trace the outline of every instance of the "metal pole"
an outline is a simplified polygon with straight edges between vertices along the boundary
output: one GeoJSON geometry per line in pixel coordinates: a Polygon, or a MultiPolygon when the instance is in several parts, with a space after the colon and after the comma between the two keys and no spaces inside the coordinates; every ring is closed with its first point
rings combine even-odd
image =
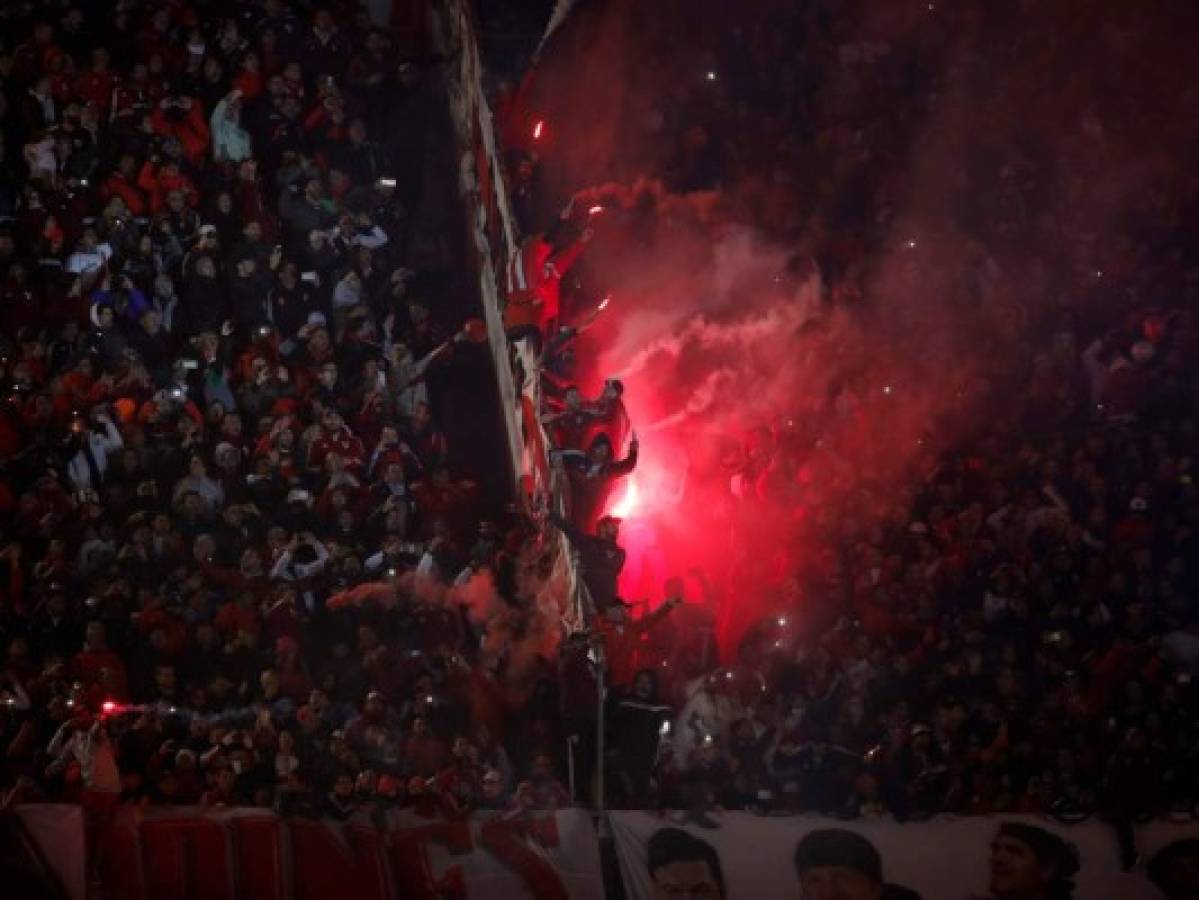
{"type": "Polygon", "coordinates": [[[577,801],[574,749],[575,744],[577,740],[577,735],[571,735],[567,737],[568,760],[568,781],[569,791],[572,803],[577,801]]]}
{"type": "Polygon", "coordinates": [[[605,702],[606,690],[605,681],[606,659],[602,642],[597,648],[596,676],[598,700],[596,748],[597,763],[596,782],[596,809],[599,814],[603,814],[605,810],[605,738],[604,734],[605,718],[605,702]]]}

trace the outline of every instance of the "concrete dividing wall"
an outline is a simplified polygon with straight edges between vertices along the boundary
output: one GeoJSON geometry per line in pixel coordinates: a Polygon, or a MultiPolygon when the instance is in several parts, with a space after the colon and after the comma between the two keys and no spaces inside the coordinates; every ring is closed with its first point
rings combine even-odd
{"type": "MultiPolygon", "coordinates": [[[[473,18],[468,0],[446,0],[435,5],[431,26],[435,48],[450,60],[447,78],[450,107],[459,153],[459,194],[466,214],[492,354],[504,417],[512,477],[527,508],[563,510],[565,481],[560,470],[549,465],[548,438],[540,423],[540,387],[536,358],[525,342],[510,343],[503,332],[503,278],[520,238],[508,198],[501,157],[492,117],[483,90],[482,69],[473,18]]],[[[569,630],[584,625],[575,559],[569,546],[561,536],[554,538],[559,557],[541,602],[556,604],[569,630]]]]}

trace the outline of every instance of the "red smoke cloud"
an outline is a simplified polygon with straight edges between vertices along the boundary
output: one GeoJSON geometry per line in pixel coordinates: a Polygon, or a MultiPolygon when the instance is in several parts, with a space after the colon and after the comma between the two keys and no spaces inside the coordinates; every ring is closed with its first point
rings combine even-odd
{"type": "Polygon", "coordinates": [[[723,33],[734,50],[782,58],[767,17],[788,6],[762,1],[701,13],[692,3],[590,5],[548,50],[529,93],[556,138],[541,168],[551,210],[586,185],[575,201],[605,209],[579,277],[578,314],[610,291],[612,306],[580,343],[581,380],[594,391],[603,377],[622,377],[626,404],[642,441],[642,462],[630,482],[614,491],[614,508],[628,517],[621,540],[632,551],[623,589],[630,598],[657,597],[666,576],[702,566],[750,616],[796,602],[792,579],[836,591],[835,555],[883,524],[907,526],[914,490],[933,473],[942,450],[1005,419],[1037,356],[1049,353],[1063,318],[1083,337],[1112,318],[1100,282],[1127,255],[1114,226],[1142,203],[1161,203],[1180,162],[1168,149],[1195,141],[1194,85],[1186,83],[1188,49],[1170,21],[1123,5],[1094,16],[1094,4],[1028,5],[999,12],[980,5],[866,4],[808,47],[809,57],[770,73],[769,86],[814,105],[798,118],[820,131],[799,138],[770,108],[753,108],[735,93],[733,63],[709,49],[723,33]],[[710,153],[733,175],[706,192],[686,189],[710,153]],[[888,107],[888,84],[911,86],[903,106],[888,107]],[[1002,48],[1029,45],[1043,57],[1011,60],[1002,48]],[[821,79],[822,90],[786,91],[804,79],[821,79]]]}

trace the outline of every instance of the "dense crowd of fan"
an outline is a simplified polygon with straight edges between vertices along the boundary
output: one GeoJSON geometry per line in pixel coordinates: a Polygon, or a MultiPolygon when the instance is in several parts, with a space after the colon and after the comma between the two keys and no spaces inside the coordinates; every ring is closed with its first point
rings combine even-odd
{"type": "Polygon", "coordinates": [[[286,812],[332,816],[404,806],[449,813],[481,807],[509,811],[569,803],[557,780],[553,657],[535,652],[546,626],[536,601],[542,547],[536,528],[503,505],[505,474],[457,465],[478,457],[446,439],[480,406],[446,399],[488,395],[487,359],[470,303],[444,289],[456,214],[447,102],[436,56],[414,23],[376,27],[354,3],[327,8],[281,3],[162,5],[121,1],[70,8],[11,4],[0,13],[0,259],[3,399],[0,403],[0,511],[3,521],[0,606],[0,775],[9,802],[81,799],[97,825],[124,802],[272,806],[286,812]]]}
{"type": "MultiPolygon", "coordinates": [[[[1120,825],[1167,810],[1186,816],[1198,800],[1193,674],[1199,663],[1195,482],[1196,372],[1195,182],[1135,210],[1085,319],[1069,308],[1028,328],[1021,403],[953,452],[886,517],[855,508],[830,512],[823,561],[773,585],[778,607],[719,659],[716,623],[737,598],[694,572],[706,600],[682,605],[684,582],[672,580],[662,610],[633,621],[616,592],[619,523],[602,515],[607,484],[637,463],[616,381],[591,403],[568,389],[546,419],[575,494],[568,518],[488,509],[478,482],[451,471],[439,388],[471,352],[467,309],[449,309],[421,290],[421,271],[444,263],[443,241],[414,225],[421,194],[430,98],[422,46],[365,19],[263,0],[226,17],[120,2],[113,16],[6,9],[0,68],[0,307],[5,338],[0,430],[2,541],[0,770],[14,800],[81,796],[106,816],[115,801],[256,805],[343,818],[358,810],[550,809],[586,798],[599,747],[598,658],[610,685],[603,756],[609,802],[680,807],[704,825],[717,807],[851,816],[1014,811],[1112,815],[1120,825]],[[542,610],[547,523],[575,544],[595,621],[558,645],[558,619],[542,610]]],[[[737,183],[756,169],[837,171],[829,190],[845,200],[818,223],[761,210],[785,238],[802,234],[835,302],[856,302],[884,224],[910,104],[939,87],[922,57],[843,43],[837,17],[827,12],[729,33],[719,92],[695,90],[657,118],[664,181],[677,190],[737,183]],[[740,78],[753,86],[737,117],[771,119],[766,128],[717,129],[740,78]],[[864,131],[815,99],[843,94],[872,97],[864,131]],[[811,68],[773,78],[790,33],[811,68]],[[898,95],[896,69],[919,77],[898,95]]],[[[1006,157],[1001,146],[981,155],[974,214],[961,228],[989,249],[963,264],[963,301],[1018,305],[1024,272],[1002,266],[1007,248],[1060,241],[1035,159],[1006,157]]],[[[749,478],[802,451],[779,430],[758,440],[749,478]]],[[[570,305],[528,318],[551,364],[570,305]]]]}
{"type": "MultiPolygon", "coordinates": [[[[1110,22],[1111,45],[1100,55],[1054,12],[982,7],[911,9],[870,25],[870,4],[780,4],[751,24],[700,16],[710,28],[682,53],[672,17],[640,20],[621,57],[629,84],[614,161],[599,177],[650,176],[675,192],[720,190],[726,204],[772,239],[797,248],[797,269],[821,274],[827,305],[868,305],[880,260],[917,232],[934,245],[969,249],[932,255],[937,284],[996,331],[977,335],[962,388],[985,414],[900,497],[862,471],[840,476],[863,487],[820,509],[792,480],[815,453],[806,429],[766,423],[746,441],[732,520],[748,520],[802,496],[808,526],[774,533],[796,565],[767,578],[760,542],[723,584],[697,583],[705,600],[630,623],[626,607],[608,597],[621,561],[580,542],[584,574],[600,607],[615,695],[608,714],[608,791],[615,804],[643,805],[647,795],[713,826],[712,809],[813,810],[836,816],[1048,812],[1069,820],[1104,814],[1119,825],[1126,862],[1134,859],[1130,822],[1160,813],[1189,819],[1199,799],[1195,673],[1199,663],[1199,495],[1196,488],[1199,192],[1183,172],[1185,153],[1155,156],[1145,188],[1113,209],[1098,206],[1093,188],[1143,135],[1170,129],[1165,110],[1136,103],[1150,76],[1125,81],[1099,97],[1087,73],[1153,38],[1161,22],[1129,12],[1110,22]],[[953,187],[954,216],[933,222],[899,214],[921,204],[908,180],[922,153],[938,161],[936,192],[953,187]],[[761,593],[778,598],[717,668],[712,631],[732,607],[761,593]],[[1080,61],[1063,97],[1037,98],[1065,51],[1080,61]],[[1085,109],[1080,129],[1065,128],[1052,116],[1085,109]]],[[[548,205],[538,192],[570,138],[545,151],[524,132],[520,98],[499,87],[518,217],[530,228],[548,205]]],[[[561,392],[562,377],[591,369],[549,347],[548,424],[557,447],[586,453],[617,392],[610,388],[591,405],[561,392]]],[[[577,303],[561,300],[564,324],[584,325],[594,298],[577,303]]],[[[1195,110],[1194,86],[1178,84],[1180,104],[1195,110]]],[[[587,742],[594,705],[572,727],[587,742]]],[[[676,601],[687,593],[677,579],[665,592],[676,601]]],[[[581,663],[575,681],[595,676],[581,663]]]]}

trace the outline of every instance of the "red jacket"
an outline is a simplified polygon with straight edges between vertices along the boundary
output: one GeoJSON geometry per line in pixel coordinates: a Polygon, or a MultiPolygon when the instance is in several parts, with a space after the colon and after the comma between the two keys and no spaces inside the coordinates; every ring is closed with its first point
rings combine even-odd
{"type": "Polygon", "coordinates": [[[198,100],[192,98],[191,105],[182,117],[173,120],[161,106],[156,106],[151,116],[151,126],[154,132],[163,137],[175,137],[180,141],[187,159],[195,165],[201,164],[209,149],[210,133],[202,105],[198,100]]]}
{"type": "Polygon", "coordinates": [[[338,453],[347,467],[363,467],[365,459],[365,452],[362,442],[348,430],[344,428],[335,435],[324,432],[314,441],[310,449],[308,461],[309,467],[323,469],[325,461],[330,453],[338,453]]]}
{"type": "Polygon", "coordinates": [[[166,196],[170,191],[178,189],[184,193],[188,207],[193,207],[197,205],[199,197],[197,189],[191,180],[182,174],[169,175],[160,167],[147,162],[143,166],[138,178],[138,186],[148,194],[151,212],[156,214],[165,206],[166,196]]]}
{"type": "Polygon", "coordinates": [[[534,235],[520,247],[509,264],[506,281],[506,305],[504,314],[505,326],[509,330],[520,326],[535,325],[544,330],[547,325],[558,317],[560,305],[560,280],[577,260],[585,246],[580,240],[556,253],[543,235],[534,235]]]}
{"type": "Polygon", "coordinates": [[[115,80],[112,74],[107,72],[99,73],[92,71],[87,71],[79,74],[75,80],[73,87],[75,95],[85,103],[94,103],[99,111],[102,117],[107,116],[112,100],[113,91],[115,86],[115,80]]]}
{"type": "Polygon", "coordinates": [[[107,200],[115,196],[121,197],[132,215],[137,216],[144,216],[148,207],[146,195],[137,185],[131,182],[121,172],[115,172],[104,181],[101,187],[101,194],[107,200]]]}

